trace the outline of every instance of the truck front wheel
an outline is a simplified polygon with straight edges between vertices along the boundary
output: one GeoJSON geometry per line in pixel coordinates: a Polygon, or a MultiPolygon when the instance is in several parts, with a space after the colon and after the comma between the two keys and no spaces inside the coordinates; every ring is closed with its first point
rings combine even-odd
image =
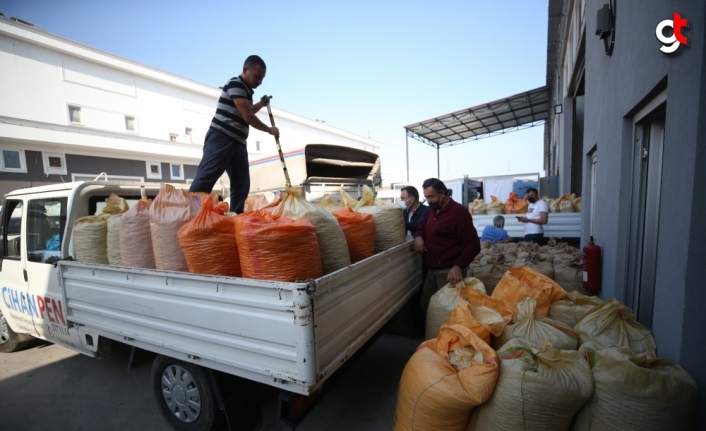
{"type": "Polygon", "coordinates": [[[201,367],[158,354],[154,361],[152,369],[153,388],[156,400],[164,417],[174,429],[182,431],[211,431],[221,424],[224,418],[216,399],[214,389],[205,372],[201,367]]]}
{"type": "Polygon", "coordinates": [[[21,349],[27,345],[32,338],[31,336],[24,334],[18,334],[13,331],[2,312],[0,310],[0,353],[10,353],[21,349]]]}

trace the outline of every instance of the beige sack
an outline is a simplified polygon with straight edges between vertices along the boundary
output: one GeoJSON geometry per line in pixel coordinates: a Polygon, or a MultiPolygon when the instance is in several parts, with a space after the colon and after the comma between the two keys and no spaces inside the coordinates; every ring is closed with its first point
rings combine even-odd
{"type": "Polygon", "coordinates": [[[103,264],[109,264],[107,253],[107,221],[110,216],[109,214],[105,214],[98,216],[90,216],[79,218],[76,222],[73,229],[73,241],[76,260],[81,262],[103,264]]]}
{"type": "Polygon", "coordinates": [[[554,348],[564,350],[576,350],[578,347],[578,335],[569,327],[563,323],[546,317],[540,318],[535,315],[536,301],[534,298],[529,298],[518,303],[517,310],[517,314],[514,318],[514,323],[506,326],[501,335],[493,340],[492,346],[497,350],[508,342],[514,338],[523,339],[539,345],[547,340],[554,348]]]}
{"type": "Polygon", "coordinates": [[[580,345],[587,342],[593,342],[606,348],[613,347],[623,347],[628,348],[637,353],[642,353],[657,348],[651,330],[634,320],[634,315],[632,310],[614,298],[612,298],[583,315],[572,328],[579,334],[580,345]]]}
{"type": "Polygon", "coordinates": [[[637,354],[625,348],[614,347],[605,349],[593,343],[588,343],[581,346],[579,351],[586,359],[592,370],[595,390],[592,397],[575,416],[573,431],[586,431],[638,430],[643,431],[686,430],[694,429],[698,398],[698,388],[692,376],[674,362],[663,359],[656,359],[653,351],[637,354]]]}
{"type": "Polygon", "coordinates": [[[150,230],[150,220],[149,211],[152,201],[143,197],[120,218],[120,231],[119,236],[121,265],[129,267],[137,267],[153,269],[156,268],[150,230]]]}
{"type": "Polygon", "coordinates": [[[550,312],[549,317],[567,324],[568,326],[573,327],[579,318],[589,311],[603,302],[598,296],[587,296],[575,291],[567,292],[567,298],[553,302],[550,308],[550,312]]]}
{"type": "Polygon", "coordinates": [[[593,382],[590,367],[577,351],[553,349],[548,342],[540,346],[523,340],[511,340],[497,353],[501,359],[499,378],[493,395],[488,402],[473,410],[467,431],[518,431],[522,430],[561,431],[568,430],[575,414],[591,397],[593,390],[593,382]]]}
{"type": "Polygon", "coordinates": [[[109,264],[119,266],[121,265],[120,244],[119,235],[120,237],[120,225],[123,214],[114,214],[109,217],[107,223],[107,256],[109,264]]]}
{"type": "Polygon", "coordinates": [[[187,272],[188,268],[178,239],[178,231],[186,223],[198,214],[201,208],[200,199],[191,193],[168,184],[161,184],[159,193],[156,197],[149,210],[150,218],[150,230],[156,266],[156,269],[187,272]]]}
{"type": "Polygon", "coordinates": [[[324,194],[317,203],[317,206],[331,213],[342,210],[347,206],[331,198],[328,194],[324,194]]]}

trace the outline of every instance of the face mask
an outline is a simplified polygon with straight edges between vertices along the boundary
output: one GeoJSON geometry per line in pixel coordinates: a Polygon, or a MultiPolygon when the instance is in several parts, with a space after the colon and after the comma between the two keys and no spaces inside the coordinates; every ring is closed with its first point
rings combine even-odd
{"type": "Polygon", "coordinates": [[[429,208],[433,210],[437,210],[441,209],[441,203],[439,202],[435,202],[437,203],[428,203],[429,208]]]}
{"type": "Polygon", "coordinates": [[[531,203],[536,203],[537,201],[538,200],[534,197],[528,197],[528,202],[531,203]]]}
{"type": "Polygon", "coordinates": [[[403,210],[407,209],[409,207],[408,202],[412,199],[410,198],[406,199],[408,200],[398,202],[398,203],[403,210]]]}

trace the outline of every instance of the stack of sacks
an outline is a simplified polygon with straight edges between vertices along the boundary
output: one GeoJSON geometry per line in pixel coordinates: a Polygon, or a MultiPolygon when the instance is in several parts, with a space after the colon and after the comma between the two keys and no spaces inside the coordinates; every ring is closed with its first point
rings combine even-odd
{"type": "Polygon", "coordinates": [[[583,286],[583,260],[582,256],[575,256],[570,259],[561,259],[559,264],[555,263],[553,268],[554,274],[554,280],[562,286],[566,291],[576,291],[585,295],[586,291],[583,286]]]}
{"type": "Polygon", "coordinates": [[[269,203],[265,195],[263,194],[250,194],[246,199],[244,205],[244,212],[249,212],[265,208],[269,203]]]}
{"type": "Polygon", "coordinates": [[[457,307],[462,297],[462,291],[466,289],[473,289],[484,294],[486,294],[483,284],[479,279],[472,277],[467,277],[454,286],[447,284],[438,290],[430,299],[426,315],[426,324],[425,339],[431,339],[436,337],[442,324],[447,320],[453,309],[457,307]]]}
{"type": "Polygon", "coordinates": [[[111,194],[106,200],[106,206],[103,210],[103,214],[110,214],[107,223],[107,256],[109,264],[119,266],[121,265],[120,244],[120,227],[122,215],[130,208],[125,199],[121,198],[115,194],[111,194]]]}
{"type": "MultiPolygon", "coordinates": [[[[396,205],[390,204],[374,199],[374,195],[371,189],[367,186],[363,186],[363,196],[356,206],[355,210],[362,213],[372,214],[376,225],[375,238],[375,253],[379,253],[403,243],[407,240],[406,235],[406,231],[402,208],[396,205]]],[[[342,189],[342,194],[345,193],[342,189]]]]}
{"type": "Polygon", "coordinates": [[[471,203],[469,205],[469,212],[473,215],[486,215],[488,206],[484,201],[483,199],[476,199],[471,203]]]}
{"type": "Polygon", "coordinates": [[[286,187],[286,195],[278,206],[271,213],[276,216],[283,216],[295,220],[308,219],[314,226],[316,230],[317,241],[320,249],[321,264],[323,275],[334,272],[351,264],[351,259],[345,235],[336,218],[329,212],[308,202],[303,196],[303,189],[299,187],[286,187]]]}
{"type": "Polygon", "coordinates": [[[576,350],[578,347],[578,334],[563,322],[558,321],[545,317],[537,317],[535,312],[536,308],[536,299],[532,298],[528,298],[517,304],[517,314],[513,320],[514,323],[506,326],[500,336],[494,339],[492,346],[497,349],[503,346],[512,339],[523,339],[538,345],[546,341],[550,342],[554,348],[564,350],[576,350]]]}
{"type": "MultiPolygon", "coordinates": [[[[518,252],[518,258],[512,266],[517,268],[518,267],[526,266],[537,272],[538,272],[547,277],[555,280],[554,273],[554,268],[548,259],[544,260],[536,254],[524,253],[529,255],[525,258],[520,258],[518,252]]],[[[562,287],[566,288],[563,284],[559,283],[562,287]]]]}
{"type": "Polygon", "coordinates": [[[122,266],[154,269],[156,267],[150,230],[150,214],[149,209],[153,202],[144,196],[134,206],[124,213],[120,220],[119,235],[121,262],[122,266]]]}
{"type": "Polygon", "coordinates": [[[492,297],[501,301],[512,311],[513,315],[517,313],[517,304],[524,299],[532,297],[536,299],[536,314],[539,318],[548,316],[551,303],[565,297],[566,293],[561,286],[549,278],[525,266],[526,267],[511,268],[507,271],[493,292],[492,297]]]}
{"type": "Polygon", "coordinates": [[[564,194],[559,198],[555,200],[551,201],[551,205],[547,204],[551,213],[570,213],[575,212],[574,206],[575,194],[564,194]]]}
{"type": "Polygon", "coordinates": [[[597,306],[601,305],[603,301],[599,298],[595,296],[587,296],[575,291],[567,292],[567,297],[561,300],[555,301],[551,305],[549,317],[565,323],[572,328],[580,318],[587,312],[597,306]]]}
{"type": "Polygon", "coordinates": [[[657,359],[653,350],[637,353],[627,348],[621,347],[604,348],[591,342],[582,345],[579,350],[593,371],[594,392],[592,397],[576,415],[572,431],[638,430],[642,431],[687,430],[693,429],[698,400],[698,388],[692,376],[675,363],[665,359],[657,359]]]}
{"type": "Polygon", "coordinates": [[[657,348],[651,330],[634,320],[634,314],[629,308],[613,298],[595,307],[582,316],[576,323],[573,328],[578,334],[580,343],[592,342],[604,348],[615,347],[626,347],[636,353],[641,353],[657,348]]]}
{"type": "Polygon", "coordinates": [[[320,207],[331,213],[342,210],[347,207],[341,203],[331,198],[328,194],[324,194],[319,200],[316,205],[320,207]]]}
{"type": "Polygon", "coordinates": [[[529,203],[528,203],[527,199],[522,199],[517,196],[515,192],[510,192],[509,197],[505,204],[505,214],[526,214],[527,212],[529,203]]]}
{"type": "Polygon", "coordinates": [[[160,184],[160,191],[150,207],[150,228],[156,268],[161,270],[182,271],[187,272],[188,268],[178,238],[178,231],[186,223],[198,214],[200,210],[200,199],[191,193],[168,184],[160,184]]]}
{"type": "Polygon", "coordinates": [[[500,202],[496,196],[491,196],[491,202],[487,204],[486,213],[488,215],[494,215],[503,214],[505,208],[502,202],[500,202]]]}
{"type": "Polygon", "coordinates": [[[488,293],[492,294],[495,287],[500,281],[515,260],[506,261],[506,255],[501,253],[493,254],[489,253],[479,254],[470,265],[472,275],[482,281],[488,293]]]}
{"type": "Polygon", "coordinates": [[[394,425],[394,431],[426,431],[465,430],[472,409],[488,400],[492,395],[498,376],[498,359],[496,353],[470,329],[460,325],[442,326],[438,338],[424,342],[409,360],[401,376],[394,425]]]}
{"type": "Polygon", "coordinates": [[[593,381],[590,367],[578,351],[554,349],[549,342],[538,345],[525,340],[513,339],[499,350],[500,366],[499,378],[493,395],[488,402],[473,410],[467,431],[508,431],[527,430],[562,431],[570,428],[573,417],[590,398],[593,392],[593,381]]]}
{"type": "Polygon", "coordinates": [[[196,216],[181,227],[178,232],[178,238],[189,272],[201,274],[205,274],[238,277],[242,276],[235,234],[235,227],[231,217],[224,215],[228,208],[228,204],[224,202],[219,204],[212,196],[204,196],[201,201],[201,210],[196,216]]]}
{"type": "Polygon", "coordinates": [[[499,336],[502,332],[504,328],[511,320],[512,314],[501,302],[473,289],[467,289],[463,294],[463,298],[453,310],[443,326],[460,325],[469,328],[485,342],[490,343],[491,335],[495,336],[499,336]]]}
{"type": "Polygon", "coordinates": [[[118,215],[128,210],[128,206],[125,200],[112,193],[105,201],[106,205],[103,209],[101,215],[83,217],[78,219],[74,225],[73,234],[74,249],[77,261],[91,263],[120,265],[119,238],[119,229],[115,229],[115,225],[119,226],[120,221],[118,215]],[[108,222],[113,217],[112,228],[109,237],[108,222]]]}
{"type": "Polygon", "coordinates": [[[350,206],[343,209],[332,213],[338,222],[345,236],[351,262],[355,263],[365,259],[374,255],[375,251],[375,234],[376,226],[372,215],[355,212],[350,206]]]}
{"type": "Polygon", "coordinates": [[[265,209],[237,215],[233,220],[235,227],[237,243],[243,277],[250,278],[291,282],[295,281],[320,278],[322,274],[320,251],[314,225],[307,219],[293,220],[286,217],[274,215],[265,209]]]}

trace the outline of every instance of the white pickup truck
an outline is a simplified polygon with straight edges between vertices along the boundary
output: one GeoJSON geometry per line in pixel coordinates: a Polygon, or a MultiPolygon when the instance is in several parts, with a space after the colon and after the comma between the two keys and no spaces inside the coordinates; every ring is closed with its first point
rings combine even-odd
{"type": "Polygon", "coordinates": [[[231,413],[233,405],[255,397],[222,383],[233,376],[252,387],[252,382],[274,386],[294,394],[311,395],[409,300],[421,283],[421,263],[408,242],[320,278],[295,282],[281,282],[82,263],[73,260],[72,228],[78,218],[96,213],[111,192],[129,200],[156,196],[159,189],[156,183],[78,182],[18,190],[6,195],[0,215],[0,322],[1,326],[0,353],[16,350],[34,336],[90,356],[100,356],[108,339],[158,354],[151,370],[156,399],[165,418],[177,430],[212,430],[224,416],[244,429],[244,420],[231,413]]]}

